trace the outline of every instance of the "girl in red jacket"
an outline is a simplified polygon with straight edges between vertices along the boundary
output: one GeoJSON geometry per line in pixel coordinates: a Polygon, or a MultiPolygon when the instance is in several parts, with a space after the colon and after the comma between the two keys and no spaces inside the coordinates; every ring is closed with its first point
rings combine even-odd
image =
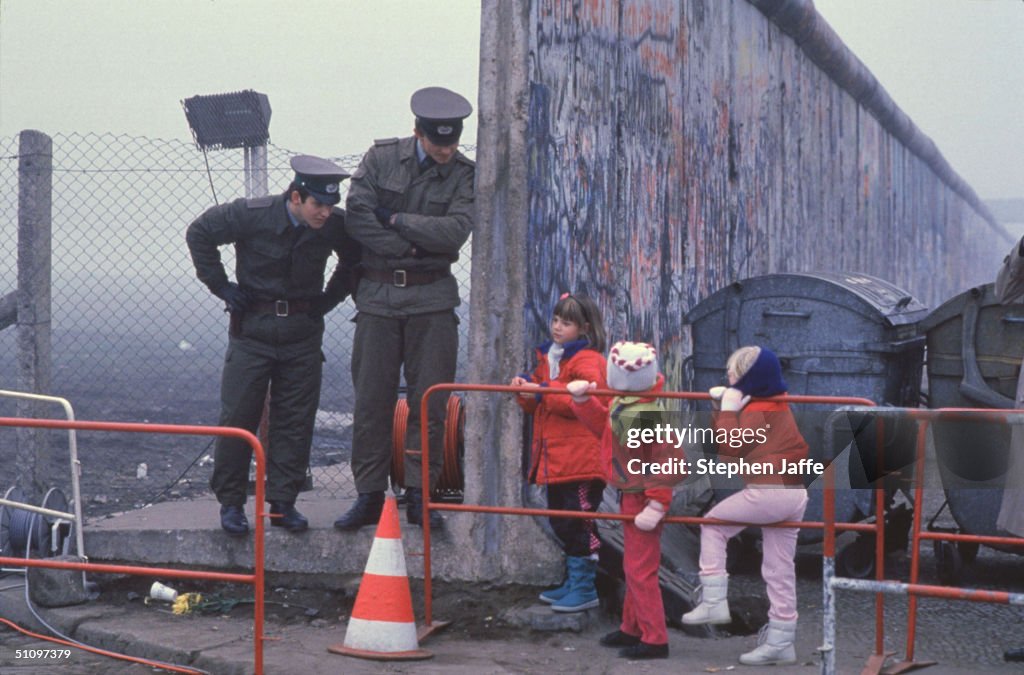
{"type": "MultiPolygon", "coordinates": [[[[795,463],[808,456],[808,448],[786,403],[772,400],[756,400],[785,393],[787,389],[778,358],[767,348],[750,346],[740,348],[729,357],[727,364],[728,388],[715,387],[710,391],[719,411],[713,417],[715,428],[729,432],[729,439],[739,438],[744,429],[757,437],[751,443],[727,442],[719,445],[719,460],[760,464],[760,473],[740,472],[746,484],[744,489],[720,502],[707,513],[707,517],[737,522],[762,524],[801,520],[807,503],[807,493],[801,476],[783,472],[784,462],[795,463]]],[[[768,625],[762,632],[758,647],[740,657],[740,662],[747,665],[792,664],[796,662],[794,643],[797,615],[794,560],[798,528],[762,528],[763,546],[762,575],[766,583],[770,605],[768,625]]],[[[731,622],[727,600],[726,545],[728,540],[744,529],[744,525],[701,525],[700,573],[703,592],[701,604],[681,617],[684,624],[725,624],[731,622]]]]}
{"type": "MultiPolygon", "coordinates": [[[[533,414],[533,437],[529,477],[532,482],[547,487],[548,509],[595,512],[600,505],[605,485],[598,440],[578,421],[571,408],[570,395],[536,395],[525,392],[516,399],[525,412],[533,414]]],[[[605,333],[599,309],[593,301],[582,295],[563,294],[554,309],[551,324],[551,339],[537,347],[537,365],[532,374],[522,374],[509,381],[512,386],[540,387],[565,391],[567,383],[576,380],[596,381],[601,388],[605,387],[605,333]]],[[[567,576],[564,585],[541,594],[540,599],[559,612],[578,612],[598,605],[595,582],[599,542],[593,520],[553,518],[549,521],[566,555],[567,576]]]]}

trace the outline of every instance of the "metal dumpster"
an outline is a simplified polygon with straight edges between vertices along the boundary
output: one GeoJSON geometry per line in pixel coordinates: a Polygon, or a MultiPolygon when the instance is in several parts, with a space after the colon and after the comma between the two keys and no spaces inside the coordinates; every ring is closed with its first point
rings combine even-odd
{"type": "MultiPolygon", "coordinates": [[[[691,390],[700,391],[722,383],[726,358],[742,345],[766,346],[778,354],[791,394],[865,397],[879,404],[917,407],[923,363],[924,338],[916,327],[929,310],[906,292],[881,279],[862,274],[816,273],[783,273],[752,278],[733,283],[700,302],[685,317],[692,327],[691,390]]],[[[855,521],[872,513],[871,485],[880,475],[912,463],[916,433],[913,425],[900,425],[885,429],[885,471],[877,466],[876,432],[872,418],[850,419],[849,438],[833,440],[832,448],[852,448],[855,452],[841,453],[840,462],[849,462],[844,474],[853,489],[837,491],[837,519],[855,521]]],[[[792,409],[814,459],[826,462],[824,428],[828,407],[801,405],[792,409]]],[[[805,519],[821,520],[823,508],[822,491],[812,489],[805,519]]],[[[821,538],[820,532],[801,530],[800,542],[808,544],[821,538]]],[[[846,483],[842,474],[836,480],[846,483]]]]}
{"type": "MultiPolygon", "coordinates": [[[[967,290],[945,302],[920,323],[927,340],[928,404],[931,409],[957,407],[1007,409],[1015,408],[1014,399],[1021,360],[1024,355],[1024,304],[1000,305],[995,296],[993,283],[967,290]]],[[[933,426],[934,447],[948,507],[961,532],[969,534],[1006,536],[996,525],[1010,458],[1011,427],[965,418],[935,422],[933,426]]],[[[971,562],[979,549],[976,544],[936,541],[935,547],[940,576],[948,582],[955,579],[963,562],[971,562]]],[[[1008,551],[1020,552],[1020,548],[1006,547],[1008,551]]]]}

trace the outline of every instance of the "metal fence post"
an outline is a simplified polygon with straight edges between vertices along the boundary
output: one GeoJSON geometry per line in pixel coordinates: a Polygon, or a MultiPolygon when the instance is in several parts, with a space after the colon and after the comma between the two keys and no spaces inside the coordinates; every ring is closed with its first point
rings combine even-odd
{"type": "MultiPolygon", "coordinates": [[[[18,387],[21,391],[44,394],[49,393],[51,382],[51,271],[52,139],[39,131],[24,130],[19,135],[18,268],[17,309],[18,387]]],[[[37,459],[46,454],[48,434],[44,429],[19,428],[17,432],[17,482],[31,503],[43,487],[36,473],[37,459]]],[[[41,403],[34,401],[19,401],[17,408],[19,417],[42,417],[41,403]]]]}
{"type": "MultiPolygon", "coordinates": [[[[243,146],[243,163],[245,194],[248,199],[266,196],[268,192],[268,162],[266,145],[243,146]]],[[[269,423],[271,391],[269,386],[265,397],[263,410],[256,435],[265,448],[269,449],[270,445],[269,436],[269,423]]]]}
{"type": "Polygon", "coordinates": [[[247,146],[243,148],[244,156],[244,179],[246,198],[262,197],[268,195],[268,169],[267,148],[266,144],[258,146],[247,146]]]}

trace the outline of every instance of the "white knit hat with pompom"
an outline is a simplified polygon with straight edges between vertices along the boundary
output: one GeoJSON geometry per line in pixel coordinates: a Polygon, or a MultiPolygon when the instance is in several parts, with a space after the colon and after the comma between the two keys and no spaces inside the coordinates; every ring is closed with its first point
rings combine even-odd
{"type": "Polygon", "coordinates": [[[607,365],[607,382],[610,389],[622,391],[647,391],[657,383],[658,367],[656,351],[652,345],[640,342],[620,341],[614,344],[610,350],[607,365]]]}

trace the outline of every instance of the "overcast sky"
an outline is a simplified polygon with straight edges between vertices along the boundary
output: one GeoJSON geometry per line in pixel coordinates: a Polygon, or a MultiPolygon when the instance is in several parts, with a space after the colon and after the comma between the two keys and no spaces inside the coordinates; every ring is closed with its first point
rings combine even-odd
{"type": "MultiPolygon", "coordinates": [[[[158,138],[192,138],[179,101],[194,95],[254,89],[268,95],[272,109],[270,142],[295,151],[332,156],[365,152],[374,138],[411,135],[413,121],[407,102],[415,88],[442,85],[460,92],[476,105],[480,3],[472,0],[421,1],[401,0],[0,0],[0,136],[10,136],[27,127],[50,133],[99,131],[158,138]]],[[[464,139],[476,138],[475,114],[466,124],[464,139]]]]}
{"type": "Polygon", "coordinates": [[[819,12],[866,65],[905,112],[934,140],[945,157],[982,198],[1024,198],[1024,2],[1020,0],[813,0],[819,12]]]}
{"type": "MultiPolygon", "coordinates": [[[[272,106],[271,141],[290,150],[333,156],[363,152],[374,138],[410,134],[409,95],[419,86],[444,85],[477,102],[479,3],[474,0],[143,0],[0,0],[0,136],[10,136],[27,127],[56,132],[108,132],[157,138],[191,138],[179,101],[193,95],[252,89],[268,94],[272,106]]],[[[982,198],[1024,197],[1024,3],[1020,0],[814,0],[821,13],[982,198]]],[[[468,122],[463,140],[471,143],[476,133],[475,114],[468,122]]]]}

